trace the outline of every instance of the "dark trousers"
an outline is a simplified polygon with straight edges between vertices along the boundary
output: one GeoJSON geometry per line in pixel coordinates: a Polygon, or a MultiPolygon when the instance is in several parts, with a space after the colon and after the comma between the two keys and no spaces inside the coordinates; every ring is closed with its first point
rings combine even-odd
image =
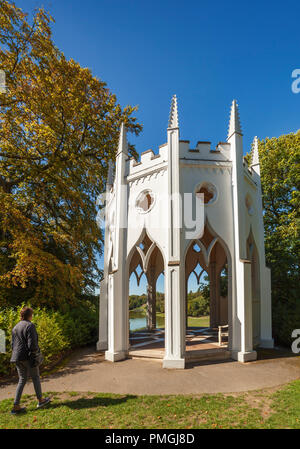
{"type": "Polygon", "coordinates": [[[16,368],[18,373],[19,379],[16,392],[14,404],[19,405],[24,388],[26,383],[29,376],[32,378],[33,383],[37,399],[40,401],[42,399],[41,382],[40,384],[39,366],[31,367],[29,361],[29,360],[16,362],[16,368]]]}

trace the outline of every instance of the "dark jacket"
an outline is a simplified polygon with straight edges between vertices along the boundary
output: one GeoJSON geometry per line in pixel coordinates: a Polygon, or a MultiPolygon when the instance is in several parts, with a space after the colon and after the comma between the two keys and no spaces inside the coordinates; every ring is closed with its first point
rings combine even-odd
{"type": "Polygon", "coordinates": [[[38,335],[34,324],[29,321],[22,320],[13,328],[12,333],[12,351],[11,362],[15,362],[27,360],[31,360],[40,352],[38,344],[38,335]]]}

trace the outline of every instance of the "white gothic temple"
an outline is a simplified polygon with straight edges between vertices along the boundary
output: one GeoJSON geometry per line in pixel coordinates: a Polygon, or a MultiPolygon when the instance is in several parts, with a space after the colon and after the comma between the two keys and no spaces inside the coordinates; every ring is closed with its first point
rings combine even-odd
{"type": "Polygon", "coordinates": [[[166,143],[160,146],[158,155],[151,150],[142,153],[140,162],[129,158],[125,127],[121,126],[119,145],[116,157],[115,171],[110,165],[107,189],[104,265],[104,276],[100,289],[100,317],[98,350],[105,351],[105,359],[114,362],[127,358],[129,350],[129,277],[140,266],[147,279],[148,289],[147,321],[149,331],[156,327],[156,282],[159,275],[164,272],[165,292],[165,330],[163,368],[184,368],[186,359],[187,307],[187,280],[198,264],[208,274],[210,285],[210,328],[216,328],[220,325],[228,324],[228,350],[231,358],[243,362],[255,360],[257,355],[255,347],[273,347],[271,324],[271,292],[270,271],[265,264],[264,232],[259,158],[257,137],[253,143],[251,167],[243,159],[243,138],[236,100],[232,103],[227,141],[218,143],[216,149],[212,149],[209,141],[199,141],[195,148],[190,148],[189,141],[180,140],[176,95],[172,100],[166,143]],[[182,199],[187,192],[194,196],[198,194],[204,199],[204,216],[203,225],[198,235],[189,238],[183,216],[182,199]],[[227,298],[222,298],[220,292],[220,274],[225,265],[228,273],[227,298]]]}

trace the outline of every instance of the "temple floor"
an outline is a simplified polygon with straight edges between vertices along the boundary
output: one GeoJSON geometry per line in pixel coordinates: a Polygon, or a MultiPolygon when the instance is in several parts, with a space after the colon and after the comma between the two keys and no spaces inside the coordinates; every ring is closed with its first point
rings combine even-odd
{"type": "MultiPolygon", "coordinates": [[[[186,359],[190,360],[194,360],[206,358],[210,359],[231,358],[226,344],[219,346],[218,341],[218,335],[217,330],[203,327],[188,327],[186,335],[186,359]]],[[[164,349],[164,329],[158,328],[152,331],[143,330],[132,332],[130,334],[130,343],[129,356],[135,358],[146,358],[163,359],[165,350],[164,349]]]]}

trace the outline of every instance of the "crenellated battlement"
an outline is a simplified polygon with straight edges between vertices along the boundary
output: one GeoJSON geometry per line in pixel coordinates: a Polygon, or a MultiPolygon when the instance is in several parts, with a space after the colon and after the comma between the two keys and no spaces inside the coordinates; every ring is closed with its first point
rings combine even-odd
{"type": "Polygon", "coordinates": [[[167,143],[159,147],[159,151],[156,155],[151,148],[141,153],[139,162],[133,158],[129,159],[129,164],[127,174],[128,176],[136,174],[142,171],[148,170],[158,166],[164,163],[167,163],[168,158],[167,153],[167,143]]]}
{"type": "Polygon", "coordinates": [[[195,148],[190,148],[190,141],[186,140],[180,140],[180,159],[190,159],[202,161],[226,161],[230,161],[230,144],[224,145],[224,147],[219,145],[216,149],[211,149],[211,141],[198,141],[195,148]]]}
{"type": "MultiPolygon", "coordinates": [[[[232,133],[242,134],[237,106],[234,100],[231,109],[230,127],[229,125],[230,132],[227,141],[220,141],[213,149],[210,141],[198,141],[195,146],[191,146],[190,140],[179,140],[179,160],[183,163],[188,165],[190,160],[192,165],[198,165],[202,160],[204,165],[210,165],[215,164],[220,166],[220,163],[225,162],[228,166],[235,158],[234,150],[231,139],[232,133]]],[[[139,161],[132,158],[126,160],[126,176],[133,176],[139,174],[145,174],[150,173],[154,170],[159,170],[168,165],[169,144],[167,142],[159,146],[157,154],[151,148],[145,151],[140,154],[139,161]]],[[[253,143],[253,147],[251,168],[243,164],[242,154],[241,157],[241,168],[243,167],[249,176],[256,182],[256,173],[259,165],[258,154],[258,142],[256,137],[253,143]]],[[[174,97],[172,104],[168,131],[173,130],[178,130],[178,118],[177,101],[174,97]]]]}
{"type": "MultiPolygon", "coordinates": [[[[198,141],[195,148],[190,148],[190,140],[179,140],[179,149],[180,159],[206,161],[230,161],[230,144],[226,142],[220,142],[215,150],[211,148],[211,142],[207,141],[198,141]]],[[[157,154],[151,149],[149,149],[141,153],[140,160],[136,161],[134,158],[130,158],[127,173],[127,175],[133,175],[143,171],[148,170],[168,162],[168,143],[164,143],[163,145],[159,146],[159,150],[157,154]]]]}

